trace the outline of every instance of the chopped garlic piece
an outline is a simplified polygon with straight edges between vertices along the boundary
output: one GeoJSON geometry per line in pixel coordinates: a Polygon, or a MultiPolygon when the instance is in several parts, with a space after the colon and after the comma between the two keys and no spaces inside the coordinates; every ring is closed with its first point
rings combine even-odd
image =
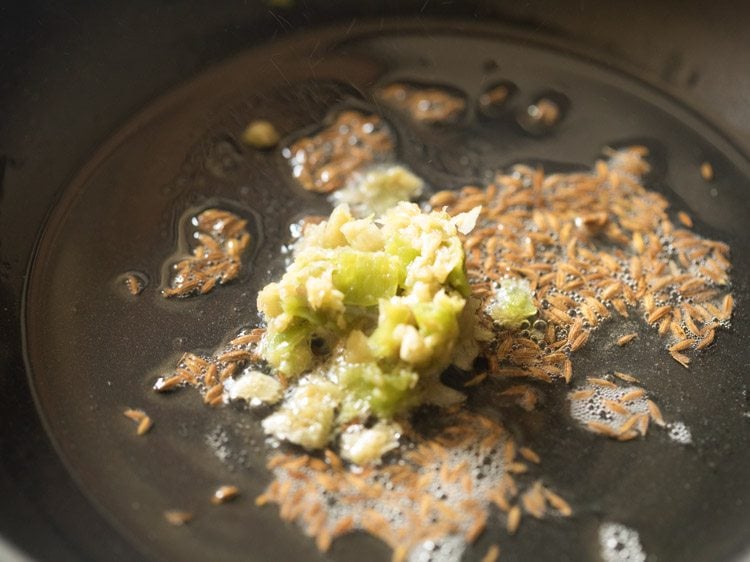
{"type": "Polygon", "coordinates": [[[241,399],[248,401],[254,406],[262,403],[269,404],[274,404],[281,400],[283,393],[283,388],[280,382],[275,378],[255,370],[247,370],[241,376],[236,379],[228,379],[224,385],[228,393],[230,399],[234,400],[241,399]]]}
{"type": "Polygon", "coordinates": [[[357,175],[342,189],[334,192],[331,198],[336,204],[343,203],[349,204],[356,215],[365,216],[372,214],[380,215],[401,201],[407,201],[415,199],[422,193],[424,182],[418,177],[401,165],[390,165],[373,167],[365,173],[357,175]]]}
{"type": "Polygon", "coordinates": [[[474,228],[481,212],[482,206],[475,206],[472,210],[458,214],[451,219],[452,223],[461,234],[466,235],[470,233],[474,228]]]}
{"type": "Polygon", "coordinates": [[[376,224],[369,220],[354,220],[341,226],[341,230],[350,245],[357,250],[368,251],[372,252],[384,249],[385,241],[381,231],[376,224]]]}
{"type": "Polygon", "coordinates": [[[380,421],[374,426],[368,429],[361,425],[351,425],[341,436],[341,453],[343,458],[357,464],[362,465],[379,461],[384,454],[398,447],[398,441],[402,430],[398,424],[380,421]]]}
{"type": "Polygon", "coordinates": [[[432,355],[432,350],[426,344],[426,343],[415,326],[402,324],[396,328],[401,328],[401,342],[399,355],[401,359],[409,363],[416,364],[422,363],[429,359],[432,355]]]}
{"type": "Polygon", "coordinates": [[[343,311],[344,307],[343,300],[344,296],[342,292],[335,289],[332,278],[332,272],[330,269],[315,277],[310,277],[305,280],[305,286],[308,302],[312,310],[317,310],[326,309],[336,311],[343,311]]]}
{"type": "Polygon", "coordinates": [[[309,449],[318,449],[324,447],[329,440],[332,431],[335,418],[335,411],[339,404],[341,391],[338,386],[319,376],[312,375],[302,379],[300,383],[284,401],[279,409],[270,416],[263,420],[262,425],[266,433],[272,435],[281,440],[285,440],[302,446],[309,449]]]}

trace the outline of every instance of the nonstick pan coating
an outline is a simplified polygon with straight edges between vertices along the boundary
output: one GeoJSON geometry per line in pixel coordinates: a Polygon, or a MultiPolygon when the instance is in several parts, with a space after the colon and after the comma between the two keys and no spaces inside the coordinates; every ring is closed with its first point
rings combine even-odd
{"type": "MultiPolygon", "coordinates": [[[[69,184],[69,179],[109,134],[106,133],[125,121],[134,110],[147,105],[147,100],[173,83],[184,81],[200,69],[250,47],[264,38],[261,25],[253,29],[249,13],[217,10],[211,16],[219,29],[211,38],[206,21],[199,21],[196,11],[181,19],[185,28],[172,31],[184,41],[175,41],[172,59],[185,58],[164,67],[164,54],[159,71],[169,66],[172,72],[158,72],[146,55],[160,51],[146,41],[138,42],[144,69],[155,68],[152,74],[146,72],[126,90],[125,70],[109,65],[109,77],[98,88],[76,92],[82,97],[73,99],[70,89],[53,102],[56,95],[45,86],[25,97],[7,85],[3,91],[4,98],[17,102],[18,113],[2,128],[3,184],[6,195],[0,206],[3,252],[3,303],[10,312],[5,318],[3,352],[7,357],[8,375],[3,378],[2,399],[8,430],[2,433],[3,462],[0,484],[7,497],[0,515],[4,534],[40,559],[136,559],[159,551],[162,556],[175,551],[133,545],[166,540],[155,532],[145,540],[132,536],[132,528],[102,516],[95,505],[102,504],[74,463],[69,464],[84,489],[84,496],[61,463],[57,452],[48,441],[29,393],[19,348],[21,285],[32,239],[58,189],[69,184]],[[34,96],[42,96],[46,103],[24,130],[21,116],[34,107],[34,96]],[[222,27],[221,21],[234,21],[234,27],[222,27]]],[[[732,559],[743,550],[738,529],[747,528],[747,510],[742,501],[747,501],[747,488],[723,485],[740,476],[747,465],[747,426],[722,422],[724,413],[717,411],[719,401],[705,408],[706,426],[713,426],[711,438],[701,452],[701,462],[711,464],[709,472],[717,474],[715,480],[700,483],[708,508],[684,514],[685,529],[709,528],[712,534],[689,533],[684,538],[676,534],[672,552],[702,552],[699,559],[732,559]],[[700,541],[703,551],[693,541],[700,541]],[[717,512],[715,506],[725,506],[717,512]]],[[[742,226],[747,208],[742,206],[743,190],[742,154],[699,119],[695,121],[701,133],[708,134],[719,154],[729,155],[728,174],[737,174],[734,196],[739,203],[731,208],[733,216],[723,222],[720,214],[706,220],[715,229],[704,233],[719,236],[723,230],[735,249],[737,293],[747,291],[742,273],[746,271],[747,258],[742,256],[748,245],[742,226]]],[[[735,332],[725,337],[728,340],[709,370],[729,373],[720,391],[732,397],[729,410],[735,413],[747,411],[742,393],[747,376],[742,368],[747,365],[746,345],[748,335],[742,330],[742,316],[737,317],[735,332]],[[727,357],[732,357],[732,364],[727,366],[727,357]]],[[[81,43],[81,57],[69,72],[79,72],[87,86],[97,82],[92,76],[106,75],[99,66],[107,58],[103,55],[85,54],[81,43]]],[[[11,68],[20,79],[41,72],[46,61],[31,57],[32,49],[16,47],[19,65],[11,68]]],[[[258,521],[254,533],[286,542],[298,532],[275,523],[274,516],[258,521]]],[[[730,110],[728,103],[710,106],[703,113],[715,116],[715,120],[741,142],[743,119],[741,115],[725,126],[722,121],[730,110]]],[[[527,42],[550,38],[527,23],[501,27],[506,36],[526,38],[527,42]]],[[[339,553],[342,559],[365,544],[375,560],[386,555],[383,547],[368,539],[345,543],[339,553]]],[[[272,19],[284,35],[299,29],[301,12],[283,12],[284,20],[272,19]]],[[[348,28],[354,36],[358,30],[368,29],[364,12],[348,12],[352,14],[338,32],[345,35],[348,28]],[[355,16],[361,20],[350,28],[355,16]]],[[[316,557],[313,548],[300,539],[291,539],[288,556],[316,557]]],[[[96,12],[66,14],[88,30],[83,37],[96,35],[91,25],[83,25],[91,18],[101,17],[107,22],[111,13],[99,17],[96,12]]],[[[311,18],[318,17],[321,22],[337,16],[342,18],[347,8],[341,8],[342,13],[304,11],[311,18]]],[[[46,411],[48,428],[61,444],[69,437],[61,437],[53,415],[46,411]]],[[[67,84],[63,70],[50,68],[47,80],[67,84]]],[[[117,475],[126,487],[128,481],[148,481],[148,474],[117,475]]],[[[587,161],[583,147],[580,155],[553,154],[551,159],[587,161]]],[[[554,531],[558,537],[552,540],[550,549],[537,552],[550,553],[556,543],[566,543],[565,529],[554,531]]],[[[106,428],[91,429],[89,440],[106,439],[106,428]]],[[[214,326],[221,337],[231,328],[231,322],[241,322],[240,314],[228,324],[214,326]]],[[[145,14],[127,14],[127,9],[120,15],[125,21],[143,21],[145,14]]],[[[146,387],[147,374],[134,374],[134,386],[146,387]]],[[[435,183],[451,176],[451,166],[432,177],[435,183]]],[[[580,42],[553,39],[549,43],[575,48],[580,42]]],[[[5,34],[6,39],[15,40],[23,32],[18,29],[5,34]]],[[[577,551],[563,548],[561,552],[570,559],[576,559],[577,551]]],[[[91,414],[92,422],[108,417],[99,410],[91,414]]],[[[55,20],[48,10],[41,11],[42,21],[55,20]]],[[[71,191],[68,188],[57,207],[65,206],[71,191]]],[[[174,336],[195,337],[197,345],[207,345],[206,340],[181,333],[174,336]]],[[[258,23],[269,17],[265,8],[258,13],[258,23]]],[[[435,24],[420,19],[411,28],[435,24]]],[[[685,95],[689,100],[697,97],[700,87],[685,95]]],[[[458,16],[457,9],[445,8],[445,15],[458,16]]],[[[679,89],[683,84],[667,84],[665,90],[679,89]]],[[[84,402],[71,397],[70,403],[79,408],[84,402]]],[[[685,482],[694,485],[686,467],[685,482]]],[[[494,10],[480,6],[480,13],[488,14],[494,10]]],[[[137,54],[120,55],[130,62],[137,54]]],[[[62,447],[67,463],[71,463],[70,454],[62,447]]],[[[683,114],[688,120],[695,119],[689,110],[683,114]]],[[[187,208],[190,202],[182,201],[179,208],[187,208]]],[[[57,31],[65,42],[65,30],[57,31]]],[[[628,462],[628,455],[624,453],[620,461],[628,462]]],[[[43,301],[30,302],[32,309],[43,301]]],[[[231,192],[218,193],[232,199],[231,192]]],[[[131,123],[126,130],[139,129],[131,123]]],[[[179,535],[167,540],[180,541],[179,535]]],[[[192,428],[202,436],[206,432],[192,428]]],[[[351,80],[366,80],[360,76],[351,80]]],[[[154,217],[156,223],[164,217],[154,217]]]]}

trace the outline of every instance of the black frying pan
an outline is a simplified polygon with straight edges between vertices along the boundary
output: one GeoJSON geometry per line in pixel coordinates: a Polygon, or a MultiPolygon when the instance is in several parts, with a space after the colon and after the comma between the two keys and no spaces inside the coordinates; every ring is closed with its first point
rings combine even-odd
{"type": "MultiPolygon", "coordinates": [[[[658,164],[654,184],[697,215],[702,233],[729,241],[734,251],[738,314],[733,332],[687,376],[658,356],[657,341],[648,357],[630,358],[634,370],[651,371],[650,388],[693,424],[697,447],[667,449],[650,439],[636,450],[556,430],[552,413],[538,438],[550,452],[544,462],[556,485],[582,501],[581,516],[569,524],[532,525],[503,550],[503,560],[595,560],[595,526],[606,514],[639,528],[646,550],[662,560],[739,560],[748,549],[749,512],[747,398],[747,239],[750,115],[743,106],[750,84],[744,64],[750,46],[744,31],[747,17],[728,6],[689,6],[607,7],[553,3],[519,7],[428,2],[385,6],[300,2],[290,9],[223,3],[187,6],[148,2],[106,6],[36,4],[4,7],[0,139],[0,240],[3,316],[0,458],[0,529],[7,544],[43,560],[230,559],[318,559],[315,549],[295,528],[279,523],[271,510],[253,510],[250,497],[267,481],[250,421],[231,408],[211,416],[186,393],[164,402],[146,391],[155,371],[181,349],[209,348],[252,315],[252,294],[274,271],[275,244],[284,236],[284,220],[299,212],[326,208],[320,199],[294,191],[280,179],[280,161],[269,158],[247,161],[224,177],[201,182],[200,158],[261,106],[289,131],[319,119],[330,105],[361,95],[406,53],[411,71],[478,90],[484,76],[510,76],[531,93],[553,84],[566,88],[573,105],[564,143],[553,137],[531,143],[498,134],[491,140],[502,147],[467,167],[453,147],[474,141],[446,131],[429,139],[413,138],[397,123],[405,158],[419,167],[426,153],[432,164],[418,169],[434,185],[455,187],[481,178],[482,165],[501,166],[522,158],[589,164],[603,142],[651,140],[658,164]],[[253,262],[266,265],[231,287],[186,305],[157,304],[155,296],[137,311],[107,284],[115,272],[138,267],[158,278],[159,258],[172,248],[180,213],[197,204],[229,200],[248,207],[266,217],[253,262]],[[198,506],[215,485],[236,477],[247,492],[245,500],[205,515],[187,530],[164,527],[160,510],[175,503],[198,506]],[[118,411],[135,400],[163,419],[148,445],[127,439],[118,411]],[[689,163],[704,156],[716,161],[720,201],[690,187],[689,163]],[[628,131],[628,108],[643,118],[628,131]],[[297,111],[280,111],[277,101],[296,102],[297,111]],[[298,53],[326,53],[304,65],[298,53]],[[325,79],[315,86],[307,82],[314,70],[325,79]],[[576,66],[579,82],[570,83],[569,65],[576,66]],[[34,254],[33,242],[45,227],[34,254]],[[398,14],[414,17],[394,23],[398,14]]],[[[362,536],[343,539],[331,552],[334,559],[388,559],[385,547],[362,536]]],[[[583,355],[577,365],[593,369],[602,358],[583,355]]],[[[480,556],[489,537],[471,555],[480,556]]]]}

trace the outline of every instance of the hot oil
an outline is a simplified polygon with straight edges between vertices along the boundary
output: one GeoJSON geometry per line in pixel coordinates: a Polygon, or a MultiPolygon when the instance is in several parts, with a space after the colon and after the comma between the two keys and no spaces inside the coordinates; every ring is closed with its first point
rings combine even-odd
{"type": "MultiPolygon", "coordinates": [[[[262,244],[262,236],[260,214],[256,211],[246,206],[240,205],[233,201],[226,201],[218,199],[207,200],[201,207],[190,208],[184,212],[172,229],[177,231],[176,249],[165,261],[161,269],[161,280],[160,289],[163,295],[169,294],[170,283],[174,280],[176,266],[178,262],[193,256],[194,249],[202,244],[199,238],[200,234],[199,221],[201,214],[211,210],[229,213],[245,223],[242,233],[247,233],[249,241],[246,248],[240,252],[239,258],[242,264],[238,278],[240,284],[251,276],[253,259],[258,249],[262,244]]],[[[184,295],[175,295],[178,299],[182,296],[188,296],[192,293],[184,295]]],[[[218,243],[223,243],[219,238],[218,243]]]]}
{"type": "MultiPolygon", "coordinates": [[[[305,214],[327,215],[331,208],[325,197],[300,188],[280,150],[303,133],[315,130],[334,109],[353,105],[379,113],[396,132],[396,158],[422,177],[432,191],[472,184],[482,186],[514,162],[561,163],[582,169],[590,167],[606,145],[648,144],[653,172],[645,184],[665,194],[675,210],[687,211],[699,234],[731,244],[738,315],[731,333],[724,333],[685,370],[668,357],[662,342],[633,315],[626,326],[639,337],[621,349],[612,342],[626,330],[619,320],[605,321],[575,357],[575,382],[616,370],[635,374],[671,421],[681,420],[692,432],[692,445],[678,448],[663,431],[629,443],[615,443],[576,428],[563,387],[534,383],[542,397],[540,407],[528,414],[515,405],[502,410],[503,422],[521,443],[531,442],[541,457],[543,478],[574,505],[576,520],[524,525],[513,540],[498,534],[496,523],[466,557],[479,559],[496,536],[506,560],[595,560],[598,542],[591,532],[581,544],[569,538],[602,521],[620,521],[640,533],[645,551],[661,559],[701,559],[694,543],[671,538],[681,536],[709,545],[742,514],[733,499],[747,492],[740,455],[749,449],[741,396],[748,333],[745,318],[749,258],[745,241],[749,165],[721,135],[670,99],[625,76],[531,42],[482,32],[461,34],[439,28],[393,34],[387,26],[357,27],[348,36],[335,30],[297,36],[269,50],[254,50],[211,70],[161,100],[126,127],[126,142],[109,142],[92,158],[94,172],[81,175],[71,184],[51,218],[32,269],[27,305],[28,350],[39,406],[66,462],[88,493],[114,519],[164,557],[181,559],[246,558],[249,551],[310,560],[323,558],[295,528],[280,526],[274,509],[251,509],[251,499],[260,493],[269,477],[254,415],[236,407],[209,409],[187,389],[166,397],[150,392],[154,369],[174,351],[211,350],[242,327],[258,323],[254,302],[258,289],[282,273],[286,259],[279,249],[290,241],[290,225],[305,214]],[[202,296],[167,302],[160,293],[163,265],[184,241],[185,218],[212,205],[227,207],[250,221],[254,237],[239,280],[202,296]],[[375,88],[397,81],[448,87],[466,100],[466,112],[449,124],[414,122],[407,114],[376,100],[375,88]],[[269,119],[285,138],[278,150],[256,151],[238,141],[246,124],[257,118],[269,119]],[[156,423],[145,440],[133,443],[129,424],[118,425],[123,406],[142,407],[156,423]],[[197,513],[189,532],[175,538],[163,532],[162,509],[188,507],[197,513]],[[246,502],[220,508],[207,505],[215,485],[230,482],[239,485],[246,502]],[[114,280],[134,268],[151,280],[137,297],[125,298],[114,280]],[[723,507],[711,523],[701,526],[688,515],[706,502],[723,507]],[[482,107],[481,97],[498,84],[509,87],[504,99],[482,107]],[[705,181],[700,168],[710,160],[714,178],[705,181]],[[70,404],[96,404],[95,411],[70,404]],[[134,512],[133,501],[150,508],[134,512]]],[[[334,559],[386,560],[390,554],[374,540],[358,536],[343,539],[328,556],[334,559]]],[[[471,407],[497,411],[491,400],[502,387],[472,396],[471,407]]]]}

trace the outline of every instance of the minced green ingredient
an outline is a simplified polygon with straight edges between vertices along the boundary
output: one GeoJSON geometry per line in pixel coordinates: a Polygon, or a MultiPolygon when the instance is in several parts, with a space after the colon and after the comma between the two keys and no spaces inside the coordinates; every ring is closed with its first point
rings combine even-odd
{"type": "MultiPolygon", "coordinates": [[[[416,204],[400,203],[378,218],[355,219],[346,204],[336,207],[328,220],[309,228],[295,247],[294,258],[281,280],[267,285],[258,295],[258,307],[268,325],[260,350],[263,358],[286,378],[297,382],[278,411],[264,421],[266,432],[309,448],[321,448],[336,439],[343,425],[363,424],[372,418],[388,420],[418,404],[461,399],[462,395],[440,384],[439,375],[452,361],[459,336],[459,320],[466,305],[468,294],[463,248],[457,232],[469,232],[477,215],[476,211],[452,218],[442,211],[423,213],[416,204]]],[[[394,425],[384,424],[374,433],[348,434],[353,459],[378,459],[394,442],[382,433],[394,425]]]]}
{"type": "Polygon", "coordinates": [[[488,308],[488,312],[495,322],[508,329],[516,329],[526,320],[537,313],[537,309],[534,303],[534,296],[528,281],[509,278],[503,280],[500,286],[496,291],[494,300],[488,308]]]}

